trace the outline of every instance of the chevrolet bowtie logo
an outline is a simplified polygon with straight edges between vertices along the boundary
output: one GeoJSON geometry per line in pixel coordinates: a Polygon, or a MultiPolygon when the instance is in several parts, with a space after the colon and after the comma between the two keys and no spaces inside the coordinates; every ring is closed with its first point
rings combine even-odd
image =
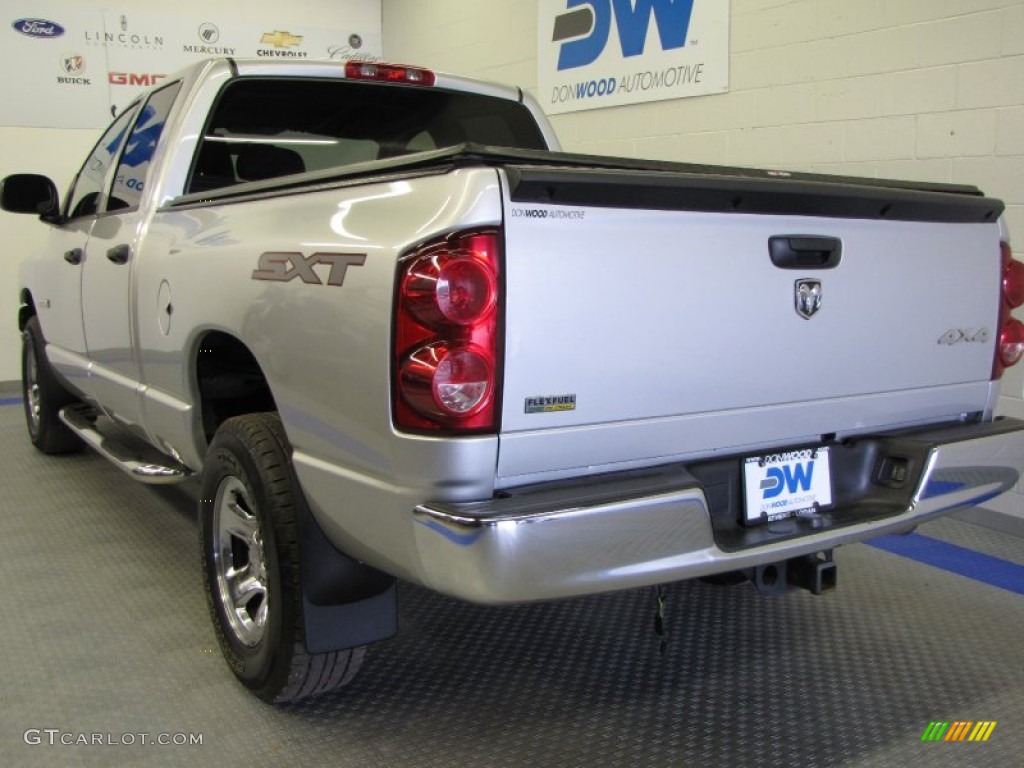
{"type": "Polygon", "coordinates": [[[286,31],[275,30],[273,33],[264,33],[261,38],[261,43],[267,45],[271,45],[277,48],[293,47],[302,43],[302,36],[295,36],[286,31]]]}

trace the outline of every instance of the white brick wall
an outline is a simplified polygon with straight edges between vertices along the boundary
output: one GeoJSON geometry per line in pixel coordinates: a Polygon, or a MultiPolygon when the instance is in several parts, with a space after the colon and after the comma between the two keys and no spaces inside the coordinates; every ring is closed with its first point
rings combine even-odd
{"type": "MultiPolygon", "coordinates": [[[[732,0],[731,81],[729,94],[555,116],[553,122],[567,150],[675,160],[975,184],[1008,203],[1006,217],[1019,258],[1024,258],[1024,0],[732,0]]],[[[536,0],[383,0],[385,56],[468,75],[502,79],[536,90],[536,0]]],[[[1024,417],[1024,371],[1018,368],[1004,378],[1002,412],[1024,417]]],[[[1005,495],[990,505],[1024,518],[1024,494],[1005,495]]]]}

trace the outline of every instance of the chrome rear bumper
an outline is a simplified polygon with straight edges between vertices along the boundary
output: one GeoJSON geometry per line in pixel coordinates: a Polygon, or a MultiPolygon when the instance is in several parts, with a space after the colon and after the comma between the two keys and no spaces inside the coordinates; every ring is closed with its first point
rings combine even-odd
{"type": "Polygon", "coordinates": [[[771,563],[902,530],[949,511],[985,502],[1014,486],[1024,465],[1024,421],[1008,420],[859,439],[852,448],[864,456],[832,470],[844,501],[816,520],[800,519],[758,529],[756,540],[718,536],[704,485],[688,467],[676,466],[549,487],[543,486],[484,502],[420,505],[412,512],[421,582],[443,593],[476,602],[498,604],[568,597],[675,581],[771,563]],[[875,481],[878,466],[887,455],[913,455],[911,477],[901,497],[875,481]]]}

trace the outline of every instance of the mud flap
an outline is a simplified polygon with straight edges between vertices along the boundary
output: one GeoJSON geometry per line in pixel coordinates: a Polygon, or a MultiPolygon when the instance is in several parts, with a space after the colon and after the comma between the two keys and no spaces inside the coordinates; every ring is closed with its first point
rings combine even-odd
{"type": "Polygon", "coordinates": [[[302,504],[298,516],[300,561],[306,648],[311,653],[321,653],[352,648],[390,638],[397,632],[397,606],[395,581],[393,577],[359,562],[336,549],[323,532],[306,505],[302,504]]]}

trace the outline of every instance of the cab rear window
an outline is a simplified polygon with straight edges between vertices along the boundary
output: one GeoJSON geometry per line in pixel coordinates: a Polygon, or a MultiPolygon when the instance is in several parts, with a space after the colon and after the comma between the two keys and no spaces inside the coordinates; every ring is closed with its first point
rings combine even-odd
{"type": "Polygon", "coordinates": [[[219,98],[200,141],[187,192],[201,192],[242,183],[370,161],[466,143],[525,149],[545,149],[544,139],[528,109],[519,102],[482,95],[434,88],[386,85],[348,81],[275,78],[245,78],[229,82],[219,98]]]}

